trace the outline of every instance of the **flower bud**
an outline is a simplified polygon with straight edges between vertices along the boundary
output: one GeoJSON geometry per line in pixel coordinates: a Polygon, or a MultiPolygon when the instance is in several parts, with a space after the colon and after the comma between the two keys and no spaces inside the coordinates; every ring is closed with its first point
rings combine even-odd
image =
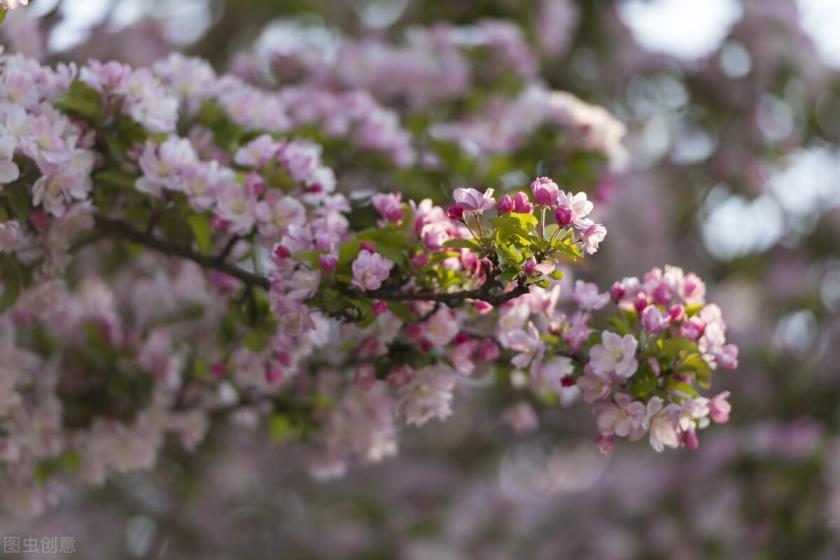
{"type": "Polygon", "coordinates": [[[416,255],[411,258],[410,263],[413,268],[421,268],[427,265],[429,261],[428,253],[421,253],[416,255]]]}
{"type": "Polygon", "coordinates": [[[513,201],[513,211],[517,213],[527,213],[529,214],[533,212],[533,206],[530,202],[526,194],[520,191],[514,196],[513,201]]]}
{"type": "Polygon", "coordinates": [[[537,206],[544,207],[548,207],[552,206],[556,203],[559,193],[559,188],[552,180],[546,177],[540,177],[531,182],[530,187],[534,196],[534,202],[537,206]]]}
{"type": "Polygon", "coordinates": [[[329,273],[335,271],[338,262],[336,256],[332,255],[321,255],[319,258],[319,264],[322,271],[329,273]]]}
{"type": "Polygon", "coordinates": [[[356,369],[354,373],[353,383],[359,388],[366,391],[372,388],[376,381],[376,375],[375,368],[370,364],[361,364],[356,369]]]}
{"type": "Polygon", "coordinates": [[[574,220],[574,214],[571,208],[564,206],[559,206],[555,211],[554,215],[557,222],[560,227],[566,227],[572,224],[574,220]]]}
{"type": "Polygon", "coordinates": [[[509,213],[513,210],[514,206],[512,198],[508,195],[503,195],[499,200],[497,204],[497,211],[501,214],[505,213],[509,213]]]}
{"type": "Polygon", "coordinates": [[[449,219],[456,221],[464,221],[464,213],[465,211],[463,207],[458,205],[454,205],[449,208],[447,212],[449,219]]]}

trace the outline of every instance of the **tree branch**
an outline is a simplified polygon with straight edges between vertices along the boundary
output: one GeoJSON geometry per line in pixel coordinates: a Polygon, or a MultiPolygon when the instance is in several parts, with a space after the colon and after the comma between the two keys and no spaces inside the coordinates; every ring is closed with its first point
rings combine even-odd
{"type": "Polygon", "coordinates": [[[157,237],[135,229],[130,223],[121,220],[100,216],[95,217],[96,230],[104,234],[119,237],[136,244],[141,245],[167,255],[176,256],[190,260],[203,267],[225,273],[240,280],[248,286],[255,286],[267,290],[271,287],[268,278],[240,268],[220,258],[201,253],[188,246],[157,237]]]}
{"type": "MultiPolygon", "coordinates": [[[[266,277],[243,269],[225,260],[225,250],[218,256],[206,255],[186,245],[170,241],[139,230],[126,221],[97,215],[95,219],[97,234],[115,236],[170,256],[176,256],[190,260],[203,267],[225,273],[240,280],[249,288],[258,287],[267,291],[270,287],[270,281],[266,277]]],[[[336,288],[350,297],[377,299],[388,301],[433,301],[453,307],[467,300],[482,300],[492,305],[497,306],[529,292],[529,286],[519,280],[515,288],[506,292],[494,292],[492,282],[486,282],[481,288],[451,292],[417,291],[404,291],[397,289],[360,290],[339,283],[336,288]]]]}

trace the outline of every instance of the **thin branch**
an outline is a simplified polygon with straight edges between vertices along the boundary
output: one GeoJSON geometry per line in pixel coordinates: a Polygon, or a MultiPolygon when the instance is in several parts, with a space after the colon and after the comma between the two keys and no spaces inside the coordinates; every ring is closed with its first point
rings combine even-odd
{"type": "MultiPolygon", "coordinates": [[[[95,220],[97,231],[102,234],[116,236],[157,251],[166,255],[181,257],[192,261],[205,268],[219,271],[241,280],[249,288],[259,287],[267,291],[270,287],[270,282],[267,277],[248,271],[228,262],[221,256],[212,256],[201,253],[188,246],[151,235],[138,230],[126,221],[101,216],[97,216],[95,220]]],[[[398,289],[359,290],[339,283],[336,288],[350,297],[361,297],[391,301],[433,301],[453,307],[468,300],[482,300],[492,305],[497,306],[529,292],[529,286],[520,279],[514,288],[505,292],[496,291],[497,283],[489,281],[479,288],[454,292],[414,291],[405,291],[398,289]]]]}
{"type": "Polygon", "coordinates": [[[268,278],[242,269],[220,258],[201,253],[188,246],[147,234],[134,228],[130,223],[121,220],[100,216],[95,217],[96,229],[104,234],[119,237],[136,244],[141,245],[167,255],[176,256],[190,260],[205,268],[225,273],[240,280],[248,286],[255,286],[267,290],[271,287],[268,278]]]}

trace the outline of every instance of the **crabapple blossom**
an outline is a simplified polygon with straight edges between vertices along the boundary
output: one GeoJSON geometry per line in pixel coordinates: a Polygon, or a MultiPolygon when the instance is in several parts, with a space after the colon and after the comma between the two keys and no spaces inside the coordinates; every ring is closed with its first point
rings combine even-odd
{"type": "Polygon", "coordinates": [[[392,262],[384,258],[378,253],[363,249],[352,263],[353,283],[358,287],[365,290],[377,290],[388,277],[393,266],[392,262]]]}
{"type": "Polygon", "coordinates": [[[494,207],[496,202],[493,197],[494,189],[489,188],[483,193],[473,188],[463,188],[459,187],[453,192],[453,197],[457,205],[462,208],[467,212],[478,213],[482,213],[494,207]]]}
{"type": "MultiPolygon", "coordinates": [[[[455,392],[472,393],[499,379],[503,419],[519,431],[537,428],[542,407],[584,402],[596,413],[597,445],[607,452],[618,438],[639,439],[648,433],[653,449],[698,445],[698,432],[729,417],[728,391],[706,400],[697,388],[708,389],[714,369],[736,367],[738,350],[727,340],[722,310],[705,302],[706,286],[694,275],[670,266],[616,282],[608,292],[581,278],[569,289],[563,277],[597,250],[607,235],[586,192],[565,193],[550,176],[529,180],[519,172],[496,176],[484,156],[513,152],[542,126],[565,148],[618,159],[623,126],[606,112],[574,98],[527,83],[510,98],[488,103],[486,115],[461,115],[453,104],[452,121],[403,126],[403,112],[382,105],[397,98],[418,109],[466,93],[482,72],[472,72],[472,48],[491,49],[504,72],[532,80],[537,60],[514,26],[482,21],[463,35],[457,26],[421,31],[403,54],[386,46],[385,58],[358,59],[370,50],[357,44],[340,47],[341,68],[288,49],[286,55],[327,72],[270,89],[257,80],[217,74],[206,61],[173,54],[145,69],[114,62],[48,67],[19,55],[0,55],[0,410],[0,478],[9,496],[41,487],[38,477],[101,484],[118,475],[153,467],[175,441],[190,452],[225,418],[278,438],[302,439],[312,472],[324,476],[341,475],[352,462],[378,462],[397,453],[401,424],[420,426],[452,416],[455,392]],[[387,185],[390,192],[361,193],[360,185],[387,185]],[[363,75],[365,64],[391,70],[363,75]],[[32,425],[51,437],[31,437],[32,425]],[[442,83],[459,68],[457,83],[442,83]],[[450,139],[453,154],[437,148],[450,139]]],[[[586,184],[572,165],[563,184],[586,184]]]]}
{"type": "Polygon", "coordinates": [[[603,375],[613,373],[618,376],[626,378],[632,376],[638,368],[638,362],[636,358],[636,352],[638,345],[638,341],[633,335],[620,335],[611,331],[603,331],[601,338],[601,344],[595,345],[591,351],[590,365],[595,373],[603,375]]]}

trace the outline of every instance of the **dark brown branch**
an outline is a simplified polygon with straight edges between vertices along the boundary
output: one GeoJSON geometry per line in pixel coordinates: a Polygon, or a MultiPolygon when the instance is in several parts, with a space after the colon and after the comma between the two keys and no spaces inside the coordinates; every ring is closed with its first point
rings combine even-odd
{"type": "MultiPolygon", "coordinates": [[[[267,290],[271,287],[268,278],[243,269],[225,260],[222,255],[214,256],[203,254],[188,246],[157,237],[138,230],[127,221],[100,216],[96,216],[96,229],[99,234],[115,236],[170,256],[176,256],[190,260],[205,268],[219,271],[241,280],[249,288],[257,287],[267,290]]],[[[468,300],[482,300],[492,305],[497,306],[529,292],[529,286],[520,280],[512,290],[501,292],[495,290],[497,283],[488,281],[481,288],[452,292],[414,291],[395,289],[360,290],[340,284],[335,287],[348,296],[357,298],[363,297],[388,301],[433,301],[453,307],[468,300]]]]}
{"type": "Polygon", "coordinates": [[[463,290],[455,292],[405,291],[382,289],[362,291],[350,288],[339,288],[347,295],[353,297],[365,297],[390,301],[433,301],[445,304],[452,307],[467,300],[482,300],[492,305],[497,306],[529,292],[529,286],[520,281],[515,288],[507,292],[496,293],[486,284],[480,288],[469,290],[463,290]]]}
{"type": "Polygon", "coordinates": [[[223,259],[201,253],[188,246],[147,234],[134,228],[130,223],[120,220],[101,216],[97,216],[95,221],[97,230],[103,234],[115,236],[170,256],[176,256],[190,260],[205,268],[225,273],[240,280],[248,286],[254,286],[269,290],[270,282],[266,277],[247,271],[232,264],[223,259]]]}

